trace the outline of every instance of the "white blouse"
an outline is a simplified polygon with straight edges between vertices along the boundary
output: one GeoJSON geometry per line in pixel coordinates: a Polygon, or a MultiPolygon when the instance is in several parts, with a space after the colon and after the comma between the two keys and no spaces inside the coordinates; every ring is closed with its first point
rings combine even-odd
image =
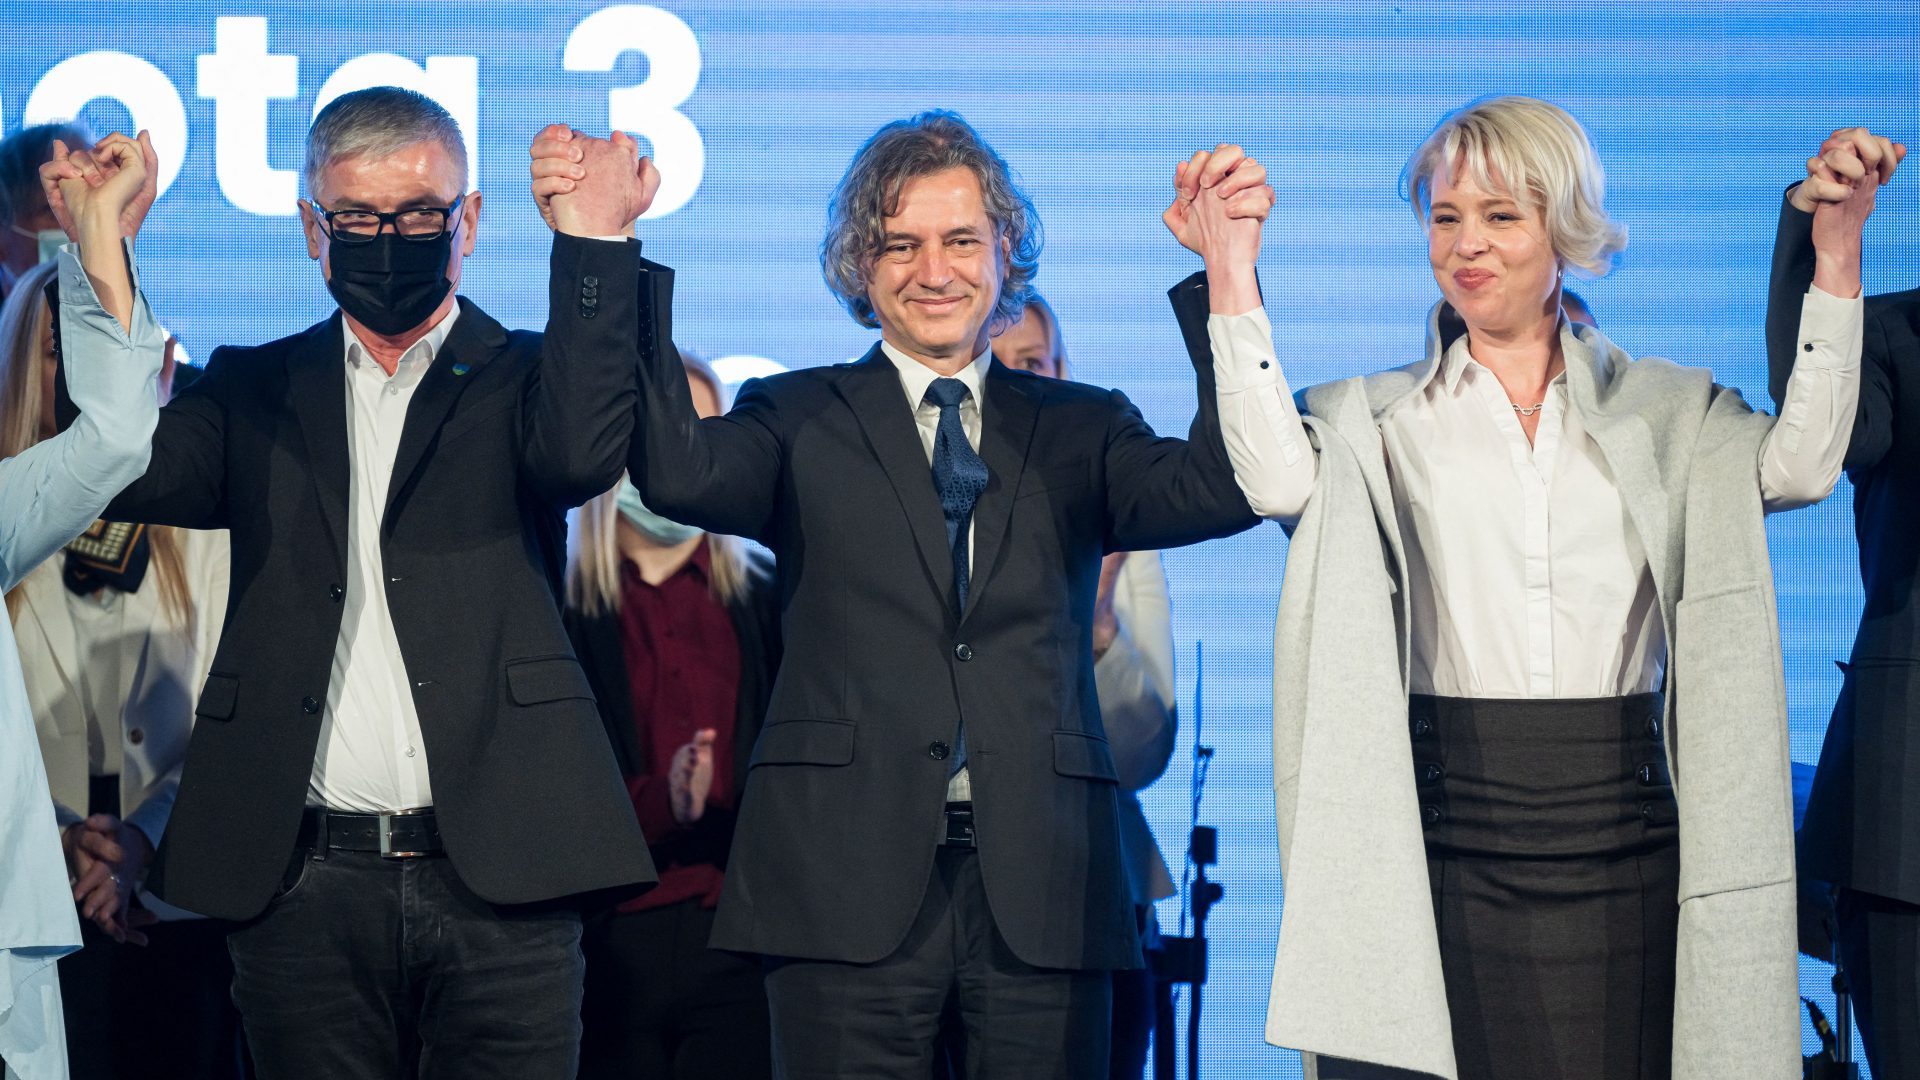
{"type": "MultiPolygon", "coordinates": [[[[1567,392],[1564,373],[1551,383],[1532,446],[1496,377],[1471,357],[1465,336],[1450,345],[1426,387],[1382,419],[1381,430],[1398,524],[1406,545],[1412,692],[1458,697],[1573,698],[1620,696],[1662,687],[1667,647],[1649,564],[1600,449],[1589,435],[1567,392]]],[[[1797,358],[1782,419],[1767,436],[1758,465],[1763,500],[1771,513],[1824,499],[1837,481],[1857,407],[1863,318],[1861,300],[1842,300],[1813,289],[1805,300],[1797,358]]],[[[1314,488],[1316,461],[1277,360],[1264,310],[1209,319],[1224,440],[1239,483],[1256,513],[1290,523],[1299,519],[1314,488]]]]}

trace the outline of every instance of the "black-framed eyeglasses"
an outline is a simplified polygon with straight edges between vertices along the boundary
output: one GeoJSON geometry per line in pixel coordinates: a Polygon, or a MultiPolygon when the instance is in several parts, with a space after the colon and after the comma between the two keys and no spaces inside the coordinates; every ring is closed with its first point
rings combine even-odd
{"type": "Polygon", "coordinates": [[[448,207],[419,207],[390,212],[380,212],[358,209],[331,211],[324,209],[316,200],[311,203],[315,213],[325,221],[328,234],[334,242],[352,244],[373,242],[387,227],[404,240],[421,242],[437,240],[447,232],[464,199],[464,195],[456,198],[448,207]]]}

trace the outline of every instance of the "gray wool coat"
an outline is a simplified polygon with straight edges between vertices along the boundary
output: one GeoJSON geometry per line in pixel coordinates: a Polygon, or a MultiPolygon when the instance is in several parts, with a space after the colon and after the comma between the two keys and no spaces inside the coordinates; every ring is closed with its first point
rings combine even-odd
{"type": "MultiPolygon", "coordinates": [[[[1301,396],[1320,464],[1315,491],[1292,535],[1275,635],[1274,750],[1277,816],[1285,898],[1266,1026],[1267,1042],[1304,1051],[1308,1078],[1457,1077],[1407,732],[1408,622],[1402,588],[1407,568],[1378,425],[1390,411],[1422,390],[1461,324],[1442,303],[1430,315],[1426,360],[1404,368],[1313,387],[1301,396]]],[[[1669,643],[1666,740],[1680,816],[1680,908],[1673,1063],[1675,1080],[1789,1080],[1800,1075],[1791,789],[1781,656],[1758,473],[1759,447],[1772,422],[1703,371],[1659,359],[1633,360],[1591,327],[1562,327],[1569,395],[1616,479],[1651,566],[1669,643]]]]}

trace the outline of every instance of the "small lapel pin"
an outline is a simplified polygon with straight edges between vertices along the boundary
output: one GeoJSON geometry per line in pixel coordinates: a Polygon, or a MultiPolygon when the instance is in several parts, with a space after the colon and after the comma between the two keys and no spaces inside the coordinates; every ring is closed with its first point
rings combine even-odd
{"type": "Polygon", "coordinates": [[[467,363],[456,362],[451,367],[451,373],[455,376],[465,376],[471,369],[467,363]]]}

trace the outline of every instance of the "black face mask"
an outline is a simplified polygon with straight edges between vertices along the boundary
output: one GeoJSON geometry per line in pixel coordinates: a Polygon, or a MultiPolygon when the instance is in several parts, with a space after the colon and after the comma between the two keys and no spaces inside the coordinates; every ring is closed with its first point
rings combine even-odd
{"type": "Polygon", "coordinates": [[[336,241],[330,244],[328,290],[343,311],[377,334],[395,335],[421,325],[438,307],[453,287],[447,273],[453,242],[452,228],[432,240],[407,240],[391,232],[383,232],[369,242],[349,244],[336,241]]]}

